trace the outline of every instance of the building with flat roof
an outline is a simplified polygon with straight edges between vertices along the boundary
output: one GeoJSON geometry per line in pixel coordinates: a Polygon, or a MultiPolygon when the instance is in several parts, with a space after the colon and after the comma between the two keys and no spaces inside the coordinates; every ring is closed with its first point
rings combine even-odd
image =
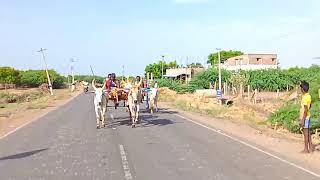
{"type": "Polygon", "coordinates": [[[197,73],[204,71],[204,68],[172,68],[170,69],[166,69],[166,73],[165,73],[164,77],[171,78],[177,80],[179,80],[187,82],[191,80],[197,73]]]}
{"type": "Polygon", "coordinates": [[[279,62],[278,64],[277,54],[246,54],[238,56],[227,59],[222,65],[222,69],[223,68],[227,70],[249,70],[268,69],[277,69],[279,62]]]}

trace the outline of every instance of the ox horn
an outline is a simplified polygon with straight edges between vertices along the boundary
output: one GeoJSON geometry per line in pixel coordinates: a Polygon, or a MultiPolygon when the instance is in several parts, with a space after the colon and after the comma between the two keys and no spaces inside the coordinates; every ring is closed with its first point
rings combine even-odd
{"type": "Polygon", "coordinates": [[[105,81],[103,85],[102,89],[103,91],[106,87],[106,82],[108,81],[105,81]]]}
{"type": "Polygon", "coordinates": [[[97,89],[95,83],[95,79],[93,79],[92,82],[92,86],[95,91],[97,89]]]}

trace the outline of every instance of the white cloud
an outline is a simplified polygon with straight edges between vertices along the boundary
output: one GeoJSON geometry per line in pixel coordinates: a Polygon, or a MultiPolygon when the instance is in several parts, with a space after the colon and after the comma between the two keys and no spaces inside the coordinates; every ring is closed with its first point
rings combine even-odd
{"type": "Polygon", "coordinates": [[[201,3],[205,3],[210,1],[208,0],[173,0],[173,3],[176,4],[190,4],[201,3]]]}

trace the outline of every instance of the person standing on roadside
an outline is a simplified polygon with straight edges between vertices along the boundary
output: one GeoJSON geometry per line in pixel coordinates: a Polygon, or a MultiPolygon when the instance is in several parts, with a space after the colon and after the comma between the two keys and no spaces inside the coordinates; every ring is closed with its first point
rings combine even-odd
{"type": "Polygon", "coordinates": [[[305,81],[302,81],[300,85],[302,93],[301,103],[300,114],[300,125],[301,125],[303,129],[304,141],[305,146],[303,151],[301,152],[304,153],[310,153],[313,151],[313,147],[312,142],[310,129],[311,127],[311,123],[310,119],[311,115],[310,111],[311,107],[311,95],[308,93],[309,89],[309,83],[305,81]]]}

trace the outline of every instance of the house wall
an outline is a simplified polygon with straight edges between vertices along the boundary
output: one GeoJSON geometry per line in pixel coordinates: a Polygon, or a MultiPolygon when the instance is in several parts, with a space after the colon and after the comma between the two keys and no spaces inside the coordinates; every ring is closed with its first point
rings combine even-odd
{"type": "Polygon", "coordinates": [[[184,74],[191,75],[191,68],[175,68],[173,69],[166,69],[166,75],[169,75],[176,76],[180,74],[184,74]]]}
{"type": "Polygon", "coordinates": [[[277,69],[278,66],[276,65],[244,65],[230,66],[222,65],[222,68],[228,70],[252,70],[267,69],[277,69]]]}
{"type": "Polygon", "coordinates": [[[242,64],[245,65],[243,64],[248,64],[248,55],[240,55],[242,56],[238,56],[230,58],[226,61],[225,62],[224,64],[228,66],[232,66],[233,64],[233,66],[242,64]]]}
{"type": "Polygon", "coordinates": [[[253,55],[249,55],[249,64],[254,64],[259,65],[263,64],[264,65],[277,65],[277,55],[271,54],[265,54],[261,55],[257,54],[251,54],[253,55]]]}
{"type": "Polygon", "coordinates": [[[166,71],[166,75],[173,76],[177,77],[178,75],[185,74],[187,77],[187,81],[190,81],[194,76],[195,75],[199,73],[200,72],[204,71],[204,69],[202,68],[176,68],[172,69],[167,69],[166,71]]]}
{"type": "Polygon", "coordinates": [[[230,58],[222,65],[224,69],[231,70],[240,70],[238,69],[247,70],[268,69],[276,69],[278,66],[277,54],[246,54],[239,56],[230,58]]]}

